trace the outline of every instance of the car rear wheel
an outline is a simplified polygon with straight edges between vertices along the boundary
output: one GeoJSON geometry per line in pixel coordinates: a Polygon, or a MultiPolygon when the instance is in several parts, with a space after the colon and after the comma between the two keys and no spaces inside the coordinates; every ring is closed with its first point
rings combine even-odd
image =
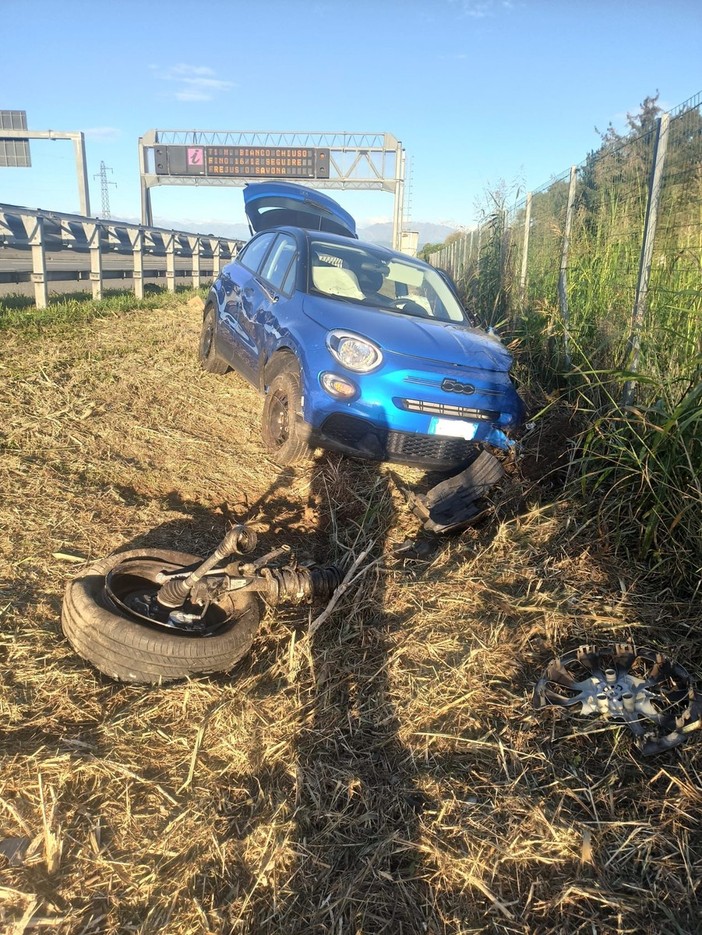
{"type": "Polygon", "coordinates": [[[228,366],[216,353],[215,335],[216,331],[216,317],[214,308],[208,306],[205,310],[202,327],[199,348],[199,358],[202,368],[206,371],[218,374],[223,374],[227,372],[228,366]]]}
{"type": "Polygon", "coordinates": [[[302,421],[300,412],[301,384],[299,371],[295,369],[293,364],[287,364],[286,368],[273,377],[265,398],[262,417],[262,434],[265,445],[277,463],[283,466],[291,465],[311,458],[315,451],[309,447],[309,432],[302,421]]]}

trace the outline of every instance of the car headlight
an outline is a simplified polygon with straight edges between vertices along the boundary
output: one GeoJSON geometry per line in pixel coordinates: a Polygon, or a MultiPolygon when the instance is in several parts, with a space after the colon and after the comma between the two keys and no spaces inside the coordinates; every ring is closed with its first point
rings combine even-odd
{"type": "Polygon", "coordinates": [[[377,368],[382,362],[383,357],[380,348],[368,339],[355,334],[339,330],[334,330],[327,335],[327,345],[330,351],[337,361],[349,370],[362,373],[369,372],[377,368]]]}

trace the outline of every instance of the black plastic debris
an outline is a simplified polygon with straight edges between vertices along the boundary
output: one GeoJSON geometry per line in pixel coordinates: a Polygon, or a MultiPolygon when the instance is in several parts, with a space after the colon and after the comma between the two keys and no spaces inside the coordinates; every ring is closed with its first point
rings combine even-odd
{"type": "Polygon", "coordinates": [[[487,451],[482,451],[468,467],[458,474],[436,485],[425,494],[417,494],[405,489],[405,493],[410,509],[423,523],[425,530],[438,534],[457,532],[473,524],[489,512],[489,507],[482,499],[489,490],[503,478],[504,471],[500,461],[487,451]]]}

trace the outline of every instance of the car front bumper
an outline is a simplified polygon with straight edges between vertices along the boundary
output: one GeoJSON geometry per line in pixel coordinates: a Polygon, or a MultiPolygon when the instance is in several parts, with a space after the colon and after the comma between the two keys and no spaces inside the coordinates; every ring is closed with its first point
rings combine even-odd
{"type": "Polygon", "coordinates": [[[399,360],[391,360],[376,373],[360,375],[329,368],[357,386],[357,395],[349,400],[333,399],[320,384],[320,373],[306,380],[306,394],[303,400],[303,412],[313,443],[359,457],[412,464],[433,469],[449,468],[465,462],[478,443],[482,443],[508,451],[512,445],[507,433],[519,425],[523,417],[523,407],[508,374],[441,364],[432,369],[402,369],[399,360]],[[459,394],[441,389],[449,375],[471,391],[459,394]]]}
{"type": "Polygon", "coordinates": [[[392,430],[374,424],[366,420],[340,413],[336,413],[328,417],[319,429],[312,429],[310,435],[310,445],[342,452],[353,457],[412,465],[429,470],[443,470],[458,466],[466,462],[476,445],[475,441],[392,430]]]}

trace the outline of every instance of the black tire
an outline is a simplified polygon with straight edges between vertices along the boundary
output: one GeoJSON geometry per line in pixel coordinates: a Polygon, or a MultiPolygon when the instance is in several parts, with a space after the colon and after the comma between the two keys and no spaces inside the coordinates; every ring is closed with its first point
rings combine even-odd
{"type": "Polygon", "coordinates": [[[225,374],[229,368],[225,361],[218,357],[216,353],[216,316],[213,306],[208,306],[204,313],[199,346],[199,359],[201,366],[205,371],[217,374],[225,374]]]}
{"type": "Polygon", "coordinates": [[[66,586],[62,612],[62,625],[64,633],[75,651],[107,676],[125,682],[156,684],[200,674],[228,671],[248,652],[257,631],[260,617],[260,607],[254,594],[230,592],[221,600],[230,620],[212,636],[192,636],[141,623],[121,612],[105,594],[105,576],[116,564],[139,557],[157,559],[168,565],[188,566],[201,561],[198,556],[167,550],[133,550],[110,556],[95,563],[66,586]]]}
{"type": "Polygon", "coordinates": [[[262,416],[262,434],[265,445],[276,462],[283,467],[311,459],[315,451],[309,446],[309,431],[302,421],[300,412],[301,390],[300,375],[295,363],[289,361],[282,370],[273,377],[265,397],[262,416]]]}

